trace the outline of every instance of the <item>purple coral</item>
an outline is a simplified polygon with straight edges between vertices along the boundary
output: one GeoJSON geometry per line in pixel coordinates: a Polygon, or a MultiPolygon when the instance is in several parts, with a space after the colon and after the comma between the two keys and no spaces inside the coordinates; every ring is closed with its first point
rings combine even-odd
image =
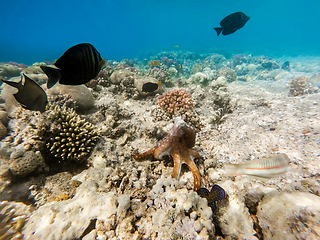
{"type": "Polygon", "coordinates": [[[161,80],[164,80],[166,77],[165,73],[160,69],[156,67],[154,67],[151,71],[152,75],[157,78],[161,80]]]}

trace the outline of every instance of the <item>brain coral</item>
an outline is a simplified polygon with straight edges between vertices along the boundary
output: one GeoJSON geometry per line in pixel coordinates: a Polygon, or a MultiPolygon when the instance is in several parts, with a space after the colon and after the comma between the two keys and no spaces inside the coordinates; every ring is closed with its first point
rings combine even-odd
{"type": "Polygon", "coordinates": [[[58,125],[51,127],[51,136],[46,144],[47,148],[54,157],[59,159],[66,160],[70,160],[83,161],[91,151],[98,139],[98,131],[94,129],[94,126],[85,120],[81,120],[80,116],[76,114],[75,110],[67,108],[61,108],[58,106],[53,107],[49,107],[53,110],[49,118],[54,121],[58,125]]]}
{"type": "Polygon", "coordinates": [[[163,110],[165,110],[168,115],[174,115],[174,114],[183,110],[187,111],[188,110],[192,110],[194,106],[194,101],[189,93],[188,93],[183,89],[173,89],[159,96],[157,101],[156,104],[160,106],[163,110]]]}

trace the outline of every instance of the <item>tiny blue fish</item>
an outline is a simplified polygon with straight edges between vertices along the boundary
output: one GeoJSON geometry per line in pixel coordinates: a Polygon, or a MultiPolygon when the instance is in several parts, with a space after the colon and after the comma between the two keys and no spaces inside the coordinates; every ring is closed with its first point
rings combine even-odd
{"type": "Polygon", "coordinates": [[[218,201],[223,200],[226,196],[226,194],[223,188],[216,184],[214,184],[209,193],[209,190],[205,188],[201,188],[197,190],[198,195],[203,198],[206,198],[209,206],[211,207],[213,213],[215,211],[217,207],[216,208],[215,202],[218,201]]]}

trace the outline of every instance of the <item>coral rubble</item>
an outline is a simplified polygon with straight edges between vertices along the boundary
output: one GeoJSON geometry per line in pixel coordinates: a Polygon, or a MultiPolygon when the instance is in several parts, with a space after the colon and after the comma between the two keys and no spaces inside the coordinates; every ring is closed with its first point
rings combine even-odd
{"type": "Polygon", "coordinates": [[[27,219],[29,215],[29,207],[23,204],[19,203],[13,203],[5,201],[1,201],[3,202],[0,202],[0,235],[1,239],[5,240],[14,239],[24,239],[24,237],[22,233],[21,235],[21,230],[27,220],[27,219]]]}

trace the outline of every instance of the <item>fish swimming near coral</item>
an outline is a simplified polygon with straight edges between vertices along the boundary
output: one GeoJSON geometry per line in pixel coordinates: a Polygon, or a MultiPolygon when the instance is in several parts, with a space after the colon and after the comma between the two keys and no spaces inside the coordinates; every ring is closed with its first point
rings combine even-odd
{"type": "Polygon", "coordinates": [[[162,85],[161,81],[160,81],[157,83],[153,82],[149,82],[145,83],[142,87],[142,92],[147,92],[145,93],[156,91],[160,85],[161,87],[162,85]]]}
{"type": "Polygon", "coordinates": [[[87,83],[98,75],[99,72],[106,63],[106,61],[101,58],[100,54],[93,45],[87,43],[83,43],[74,46],[68,49],[53,65],[45,66],[40,66],[45,73],[48,77],[47,87],[50,88],[58,82],[65,85],[78,85],[87,83]]]}
{"type": "Polygon", "coordinates": [[[217,36],[219,36],[222,31],[223,36],[224,35],[228,35],[233,33],[242,28],[250,18],[245,14],[242,12],[236,12],[234,13],[233,13],[224,18],[220,23],[220,25],[221,27],[214,28],[217,33],[217,36]]]}
{"type": "Polygon", "coordinates": [[[226,166],[226,174],[230,176],[231,175],[248,175],[262,181],[267,181],[272,178],[282,176],[287,172],[289,164],[289,159],[287,155],[283,153],[269,157],[250,161],[240,164],[231,164],[226,166]]]}
{"type": "Polygon", "coordinates": [[[215,202],[217,201],[224,200],[222,199],[226,198],[226,194],[223,188],[216,184],[214,184],[209,193],[209,190],[205,188],[201,188],[197,190],[198,195],[203,198],[206,198],[209,206],[211,207],[213,213],[215,211],[217,207],[216,208],[215,202]]]}
{"type": "Polygon", "coordinates": [[[160,61],[154,60],[153,60],[149,62],[149,65],[154,66],[159,66],[160,65],[160,61]]]}
{"type": "Polygon", "coordinates": [[[20,83],[2,80],[4,82],[9,85],[18,89],[18,92],[14,94],[15,99],[19,102],[21,106],[27,109],[37,111],[44,112],[47,104],[48,103],[47,96],[44,90],[34,81],[28,77],[24,74],[21,77],[20,83]]]}

